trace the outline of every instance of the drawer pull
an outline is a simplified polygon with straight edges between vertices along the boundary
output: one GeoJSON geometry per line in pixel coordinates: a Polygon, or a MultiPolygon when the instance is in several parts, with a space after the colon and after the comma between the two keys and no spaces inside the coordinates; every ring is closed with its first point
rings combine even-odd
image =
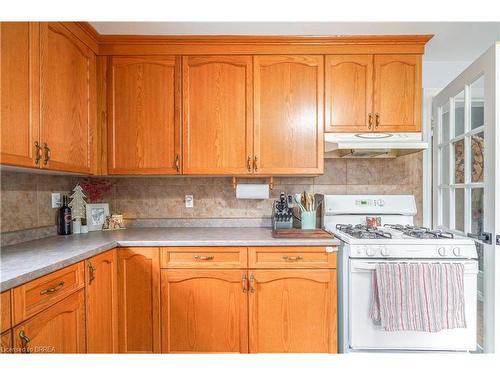
{"type": "Polygon", "coordinates": [[[286,255],[281,258],[284,258],[282,259],[286,261],[295,262],[301,260],[303,260],[303,257],[301,256],[288,256],[286,255]]]}
{"type": "Polygon", "coordinates": [[[195,254],[194,259],[199,260],[210,261],[214,259],[214,256],[204,256],[196,255],[195,254]]]}
{"type": "Polygon", "coordinates": [[[56,292],[64,286],[64,281],[62,281],[54,287],[49,288],[41,290],[40,293],[40,295],[51,294],[56,292]]]}

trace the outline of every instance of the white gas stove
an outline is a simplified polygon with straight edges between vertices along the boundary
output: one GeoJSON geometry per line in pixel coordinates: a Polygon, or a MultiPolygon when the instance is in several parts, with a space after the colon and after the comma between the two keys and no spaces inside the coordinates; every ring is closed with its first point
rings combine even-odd
{"type": "Polygon", "coordinates": [[[368,350],[451,351],[471,351],[476,349],[476,309],[478,264],[475,243],[469,238],[452,233],[415,226],[413,218],[416,214],[415,198],[409,195],[325,195],[322,206],[322,226],[342,241],[340,248],[338,269],[339,281],[339,338],[340,348],[343,352],[368,350]],[[372,292],[371,278],[377,264],[389,262],[418,263],[463,263],[465,272],[464,279],[464,288],[467,329],[444,330],[436,333],[406,331],[390,332],[384,331],[373,325],[368,315],[372,292]]]}

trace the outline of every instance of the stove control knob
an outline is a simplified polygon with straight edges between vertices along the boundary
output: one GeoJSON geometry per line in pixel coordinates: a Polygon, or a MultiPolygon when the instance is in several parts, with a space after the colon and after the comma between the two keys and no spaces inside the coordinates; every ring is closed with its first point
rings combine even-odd
{"type": "Polygon", "coordinates": [[[377,206],[381,207],[384,206],[385,202],[383,199],[378,199],[377,202],[377,206]]]}
{"type": "Polygon", "coordinates": [[[371,247],[366,247],[366,255],[372,257],[375,255],[375,250],[371,247]]]}
{"type": "Polygon", "coordinates": [[[385,257],[389,256],[390,255],[390,251],[391,250],[387,249],[388,248],[384,246],[382,247],[381,248],[381,255],[385,257]]]}
{"type": "Polygon", "coordinates": [[[443,257],[446,256],[446,248],[444,247],[439,247],[438,250],[437,249],[439,255],[443,257]]]}
{"type": "Polygon", "coordinates": [[[452,250],[453,254],[458,257],[461,256],[461,249],[458,247],[454,247],[452,250]]]}

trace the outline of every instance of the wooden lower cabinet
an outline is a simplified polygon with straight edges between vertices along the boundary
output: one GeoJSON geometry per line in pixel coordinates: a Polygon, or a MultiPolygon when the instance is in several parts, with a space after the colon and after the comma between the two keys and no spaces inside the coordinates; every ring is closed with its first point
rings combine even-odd
{"type": "Polygon", "coordinates": [[[10,330],[6,332],[0,335],[0,354],[7,354],[12,352],[12,330],[10,330]]]}
{"type": "Polygon", "coordinates": [[[119,343],[118,347],[120,353],[159,353],[161,348],[160,337],[160,272],[159,249],[150,247],[133,247],[129,248],[120,248],[117,253],[118,263],[118,337],[119,343]]]}
{"type": "Polygon", "coordinates": [[[246,270],[162,270],[161,276],[162,292],[162,351],[168,353],[221,352],[229,352],[244,353],[248,352],[247,319],[248,315],[246,270]]]}
{"type": "Polygon", "coordinates": [[[85,344],[86,340],[85,335],[85,300],[84,291],[80,290],[36,315],[35,316],[14,328],[14,347],[20,349],[25,352],[45,354],[48,353],[85,353],[86,349],[85,344]]]}
{"type": "Polygon", "coordinates": [[[337,353],[337,341],[336,270],[294,270],[261,270],[249,271],[249,352],[254,353],[320,352],[337,353]]]}
{"type": "Polygon", "coordinates": [[[116,280],[117,274],[117,269],[116,250],[112,250],[96,256],[85,261],[86,299],[86,317],[87,353],[115,353],[118,351],[117,284],[116,280]]]}

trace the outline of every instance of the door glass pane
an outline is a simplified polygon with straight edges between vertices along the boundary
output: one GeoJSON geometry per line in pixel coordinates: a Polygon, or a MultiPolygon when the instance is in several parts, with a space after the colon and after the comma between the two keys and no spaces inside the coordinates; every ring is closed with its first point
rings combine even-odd
{"type": "Polygon", "coordinates": [[[464,91],[461,91],[454,99],[455,105],[455,109],[454,113],[455,117],[455,132],[455,136],[463,135],[464,131],[465,120],[464,113],[464,106],[465,96],[464,91]]]}
{"type": "Polygon", "coordinates": [[[441,124],[442,128],[441,143],[445,143],[450,140],[449,131],[449,120],[450,122],[449,113],[449,108],[450,106],[448,101],[442,108],[442,122],[441,124]]]}
{"type": "Polygon", "coordinates": [[[455,229],[459,231],[464,231],[464,189],[462,188],[456,188],[455,191],[455,229]]]}
{"type": "Polygon", "coordinates": [[[443,209],[442,216],[442,223],[440,224],[446,228],[450,228],[450,192],[448,188],[444,188],[443,190],[442,188],[442,211],[443,209]]]}
{"type": "Polygon", "coordinates": [[[484,125],[484,76],[482,76],[474,82],[472,84],[470,87],[471,97],[471,129],[474,129],[483,125],[484,125]]]}
{"type": "Polygon", "coordinates": [[[450,148],[449,144],[447,144],[440,149],[441,153],[441,184],[445,184],[447,185],[450,183],[449,178],[450,172],[449,174],[450,166],[450,148]]]}
{"type": "Polygon", "coordinates": [[[465,183],[464,175],[465,177],[464,170],[465,166],[464,159],[464,141],[463,139],[453,143],[454,158],[455,172],[454,183],[465,183]]]}
{"type": "Polygon", "coordinates": [[[471,233],[479,233],[483,232],[484,224],[484,211],[483,207],[484,195],[484,188],[472,188],[471,191],[471,233]]]}
{"type": "Polygon", "coordinates": [[[483,182],[484,178],[484,131],[471,136],[471,153],[470,151],[471,159],[471,182],[483,182]]]}

